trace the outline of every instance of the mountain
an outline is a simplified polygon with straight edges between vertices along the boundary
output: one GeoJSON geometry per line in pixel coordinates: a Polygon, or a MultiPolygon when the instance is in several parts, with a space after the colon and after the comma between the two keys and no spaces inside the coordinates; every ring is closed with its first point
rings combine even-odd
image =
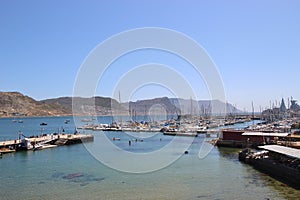
{"type": "Polygon", "coordinates": [[[180,109],[182,114],[192,114],[196,115],[198,114],[203,115],[212,113],[215,114],[223,114],[227,113],[228,114],[237,113],[241,113],[243,112],[232,105],[228,103],[225,103],[219,100],[198,100],[200,101],[177,98],[170,98],[170,100],[176,107],[180,109]],[[225,110],[226,107],[226,112],[225,110]]]}
{"type": "Polygon", "coordinates": [[[122,104],[125,109],[126,107],[130,114],[131,115],[138,115],[165,114],[180,114],[180,109],[173,104],[168,97],[161,97],[163,98],[158,98],[143,100],[139,100],[135,102],[130,102],[124,103],[122,104]]]}
{"type": "Polygon", "coordinates": [[[109,115],[113,114],[112,111],[122,111],[124,112],[125,110],[116,100],[108,97],[103,97],[98,96],[89,98],[77,97],[63,97],[51,99],[48,99],[41,101],[47,104],[59,104],[69,110],[72,110],[72,104],[74,104],[73,111],[74,114],[79,115],[95,115],[93,114],[100,115],[109,115]],[[115,109],[110,109],[112,108],[117,108],[115,109]]]}
{"type": "Polygon", "coordinates": [[[242,112],[230,104],[226,103],[226,104],[218,100],[200,100],[200,101],[166,97],[143,100],[141,100],[134,102],[120,103],[114,99],[107,97],[102,97],[98,96],[89,98],[75,97],[64,97],[49,99],[38,101],[30,97],[24,95],[18,92],[0,92],[0,117],[25,116],[45,116],[76,115],[136,115],[169,114],[192,114],[196,115],[203,114],[203,115],[211,113],[213,107],[213,114],[225,114],[224,107],[226,106],[228,114],[242,112]]]}
{"type": "Polygon", "coordinates": [[[49,104],[42,102],[37,101],[30,97],[24,95],[18,92],[0,92],[0,117],[24,116],[48,116],[69,115],[73,112],[70,110],[59,104],[53,103],[49,104]]]}
{"type": "Polygon", "coordinates": [[[24,95],[18,92],[0,92],[0,117],[26,116],[49,116],[72,115],[72,114],[79,115],[86,115],[95,114],[95,110],[97,115],[107,115],[116,114],[112,112],[127,112],[116,100],[106,97],[93,97],[89,98],[75,97],[64,97],[49,99],[38,101],[30,97],[24,95]],[[72,109],[72,102],[74,102],[74,109],[72,109]]]}

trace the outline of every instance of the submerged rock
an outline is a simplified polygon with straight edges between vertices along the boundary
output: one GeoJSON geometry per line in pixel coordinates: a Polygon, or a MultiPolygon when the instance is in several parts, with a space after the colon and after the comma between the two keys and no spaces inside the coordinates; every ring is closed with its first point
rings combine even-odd
{"type": "Polygon", "coordinates": [[[52,174],[52,178],[61,178],[68,181],[68,182],[77,183],[81,186],[85,186],[92,182],[97,182],[101,181],[105,179],[104,177],[96,177],[92,175],[78,172],[79,173],[74,173],[66,174],[58,172],[56,172],[52,174]]]}
{"type": "Polygon", "coordinates": [[[71,173],[73,174],[68,174],[62,177],[64,179],[73,179],[85,176],[81,173],[71,173]]]}

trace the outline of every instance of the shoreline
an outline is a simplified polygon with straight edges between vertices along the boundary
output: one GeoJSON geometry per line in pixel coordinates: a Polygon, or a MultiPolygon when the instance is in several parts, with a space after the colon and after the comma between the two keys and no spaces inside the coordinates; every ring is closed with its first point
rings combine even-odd
{"type": "Polygon", "coordinates": [[[0,116],[0,119],[16,119],[31,118],[38,118],[53,117],[75,117],[73,116],[80,117],[87,117],[92,116],[90,117],[105,116],[114,116],[112,115],[78,115],[70,114],[67,114],[63,115],[45,115],[39,116],[35,115],[29,116],[0,116]]]}

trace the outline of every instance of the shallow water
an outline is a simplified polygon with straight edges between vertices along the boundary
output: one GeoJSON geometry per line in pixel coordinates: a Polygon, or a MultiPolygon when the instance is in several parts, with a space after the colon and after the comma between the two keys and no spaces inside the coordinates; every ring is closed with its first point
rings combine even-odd
{"type": "MultiPolygon", "coordinates": [[[[131,174],[114,170],[104,165],[93,157],[83,144],[79,144],[38,151],[21,152],[4,155],[0,161],[0,195],[1,199],[100,199],[202,199],[299,199],[300,191],[293,189],[255,170],[251,167],[239,162],[237,156],[238,149],[222,148],[215,148],[203,159],[198,159],[198,153],[204,139],[203,135],[195,139],[189,150],[189,154],[184,155],[170,166],[154,172],[143,174],[131,174]]],[[[44,121],[48,122],[48,126],[44,128],[43,132],[49,132],[63,126],[66,131],[72,132],[75,128],[72,123],[65,125],[64,120],[69,118],[61,117],[57,118],[26,118],[23,124],[12,123],[10,119],[0,119],[0,133],[3,138],[16,137],[19,129],[26,135],[32,135],[41,130],[39,124],[44,121]]],[[[133,142],[130,147],[127,142],[132,137],[119,132],[93,132],[95,136],[95,142],[100,138],[107,135],[108,138],[119,137],[121,141],[114,141],[120,148],[137,153],[150,152],[167,144],[173,138],[157,133],[152,137],[144,137],[143,142],[133,142]]],[[[103,118],[103,123],[110,119],[103,118]]]]}

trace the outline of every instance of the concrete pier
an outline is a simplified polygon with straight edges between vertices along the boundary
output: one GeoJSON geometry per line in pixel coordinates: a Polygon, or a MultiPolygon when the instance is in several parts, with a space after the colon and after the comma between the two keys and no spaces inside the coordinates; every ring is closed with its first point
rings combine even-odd
{"type": "MultiPolygon", "coordinates": [[[[25,139],[34,147],[36,144],[43,145],[47,144],[58,145],[66,145],[80,143],[84,142],[93,141],[94,137],[92,134],[66,134],[62,133],[64,134],[54,134],[43,136],[30,138],[19,139],[4,141],[0,141],[0,153],[8,153],[13,152],[19,149],[20,145],[21,146],[25,139]]],[[[26,150],[31,150],[35,148],[29,148],[26,150]]]]}

